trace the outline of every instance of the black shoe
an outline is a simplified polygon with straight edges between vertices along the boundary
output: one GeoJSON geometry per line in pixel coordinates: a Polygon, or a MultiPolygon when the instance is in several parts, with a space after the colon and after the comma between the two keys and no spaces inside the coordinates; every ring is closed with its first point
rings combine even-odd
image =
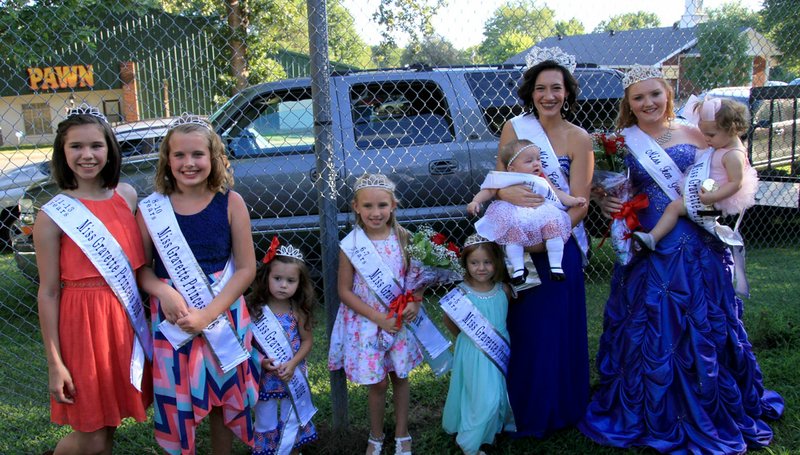
{"type": "Polygon", "coordinates": [[[513,287],[517,287],[522,286],[525,282],[528,275],[529,274],[527,269],[522,269],[522,274],[516,277],[512,277],[510,281],[510,283],[513,287]]]}
{"type": "Polygon", "coordinates": [[[559,272],[551,271],[550,274],[550,280],[553,281],[565,281],[566,277],[564,273],[563,272],[559,272]]]}

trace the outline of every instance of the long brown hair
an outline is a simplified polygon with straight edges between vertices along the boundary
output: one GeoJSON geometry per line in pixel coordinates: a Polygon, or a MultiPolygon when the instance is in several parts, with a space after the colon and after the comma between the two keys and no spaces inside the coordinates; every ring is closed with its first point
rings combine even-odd
{"type": "Polygon", "coordinates": [[[491,258],[495,270],[492,278],[493,282],[507,282],[510,280],[504,260],[504,253],[502,248],[495,242],[483,242],[464,247],[461,253],[460,262],[464,270],[466,280],[469,273],[467,263],[468,257],[473,253],[481,249],[487,252],[491,258]]]}
{"type": "Polygon", "coordinates": [[[272,266],[276,261],[285,264],[293,264],[297,266],[299,271],[299,279],[297,291],[289,300],[292,310],[298,310],[305,318],[304,328],[310,331],[313,326],[313,308],[316,297],[307,266],[304,261],[286,256],[275,256],[268,262],[259,264],[251,291],[245,299],[248,310],[253,320],[260,318],[263,312],[263,307],[269,303],[271,296],[269,289],[269,277],[272,266]]]}
{"type": "Polygon", "coordinates": [[[121,152],[120,147],[113,131],[109,124],[98,117],[88,114],[73,114],[58,124],[56,135],[54,140],[51,167],[52,177],[61,190],[74,190],[78,187],[73,170],[69,168],[66,160],[65,143],[68,130],[73,127],[83,125],[96,125],[103,134],[107,149],[107,161],[99,175],[102,180],[102,187],[109,189],[115,188],[118,184],[121,170],[121,152]]]}

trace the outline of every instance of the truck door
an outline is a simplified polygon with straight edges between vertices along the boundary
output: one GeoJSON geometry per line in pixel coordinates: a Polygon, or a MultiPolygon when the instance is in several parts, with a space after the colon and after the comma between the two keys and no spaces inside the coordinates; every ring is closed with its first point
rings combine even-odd
{"type": "Polygon", "coordinates": [[[341,110],[344,156],[346,168],[344,193],[349,201],[352,197],[351,188],[356,177],[366,172],[387,174],[395,183],[399,200],[398,219],[408,222],[461,219],[465,217],[465,205],[471,198],[469,153],[464,136],[455,124],[457,110],[456,95],[444,74],[437,72],[402,72],[358,74],[336,79],[336,96],[341,110]]]}

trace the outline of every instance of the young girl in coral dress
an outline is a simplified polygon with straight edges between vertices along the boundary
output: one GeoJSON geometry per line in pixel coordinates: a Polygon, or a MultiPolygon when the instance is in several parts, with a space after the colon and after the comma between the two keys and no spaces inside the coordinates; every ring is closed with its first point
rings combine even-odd
{"type": "Polygon", "coordinates": [[[258,368],[251,360],[250,318],[241,294],[250,286],[255,275],[256,263],[248,211],[241,196],[232,190],[233,180],[221,139],[204,120],[196,116],[184,115],[173,123],[161,145],[155,185],[157,191],[140,202],[138,218],[143,236],[147,262],[138,275],[140,284],[151,297],[151,311],[155,350],[153,365],[154,373],[154,422],[156,440],[168,454],[195,453],[195,430],[201,420],[210,415],[211,453],[230,453],[234,435],[252,447],[253,441],[251,411],[256,402],[258,368]]]}
{"type": "Polygon", "coordinates": [[[33,232],[39,276],[38,306],[43,342],[47,357],[52,422],[70,426],[75,430],[59,441],[55,453],[112,453],[114,431],[126,416],[144,422],[151,399],[151,377],[146,358],[152,356],[152,344],[135,278],[135,271],[145,263],[142,244],[133,213],[136,207],[136,191],[129,185],[119,182],[121,158],[119,145],[105,117],[94,107],[83,105],[71,111],[58,127],[54,144],[52,161],[53,177],[62,192],[45,205],[37,217],[33,232]]]}

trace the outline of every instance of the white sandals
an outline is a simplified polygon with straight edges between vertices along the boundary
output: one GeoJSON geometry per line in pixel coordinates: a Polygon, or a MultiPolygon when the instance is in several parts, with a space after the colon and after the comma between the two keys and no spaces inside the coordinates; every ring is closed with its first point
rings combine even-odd
{"type": "Polygon", "coordinates": [[[367,452],[366,455],[380,455],[381,453],[385,435],[384,435],[379,438],[374,437],[370,432],[368,440],[367,452]]]}
{"type": "Polygon", "coordinates": [[[409,446],[412,440],[411,436],[409,435],[403,437],[395,437],[396,446],[395,451],[395,455],[412,455],[411,450],[405,451],[403,448],[403,442],[409,442],[409,446]]]}

